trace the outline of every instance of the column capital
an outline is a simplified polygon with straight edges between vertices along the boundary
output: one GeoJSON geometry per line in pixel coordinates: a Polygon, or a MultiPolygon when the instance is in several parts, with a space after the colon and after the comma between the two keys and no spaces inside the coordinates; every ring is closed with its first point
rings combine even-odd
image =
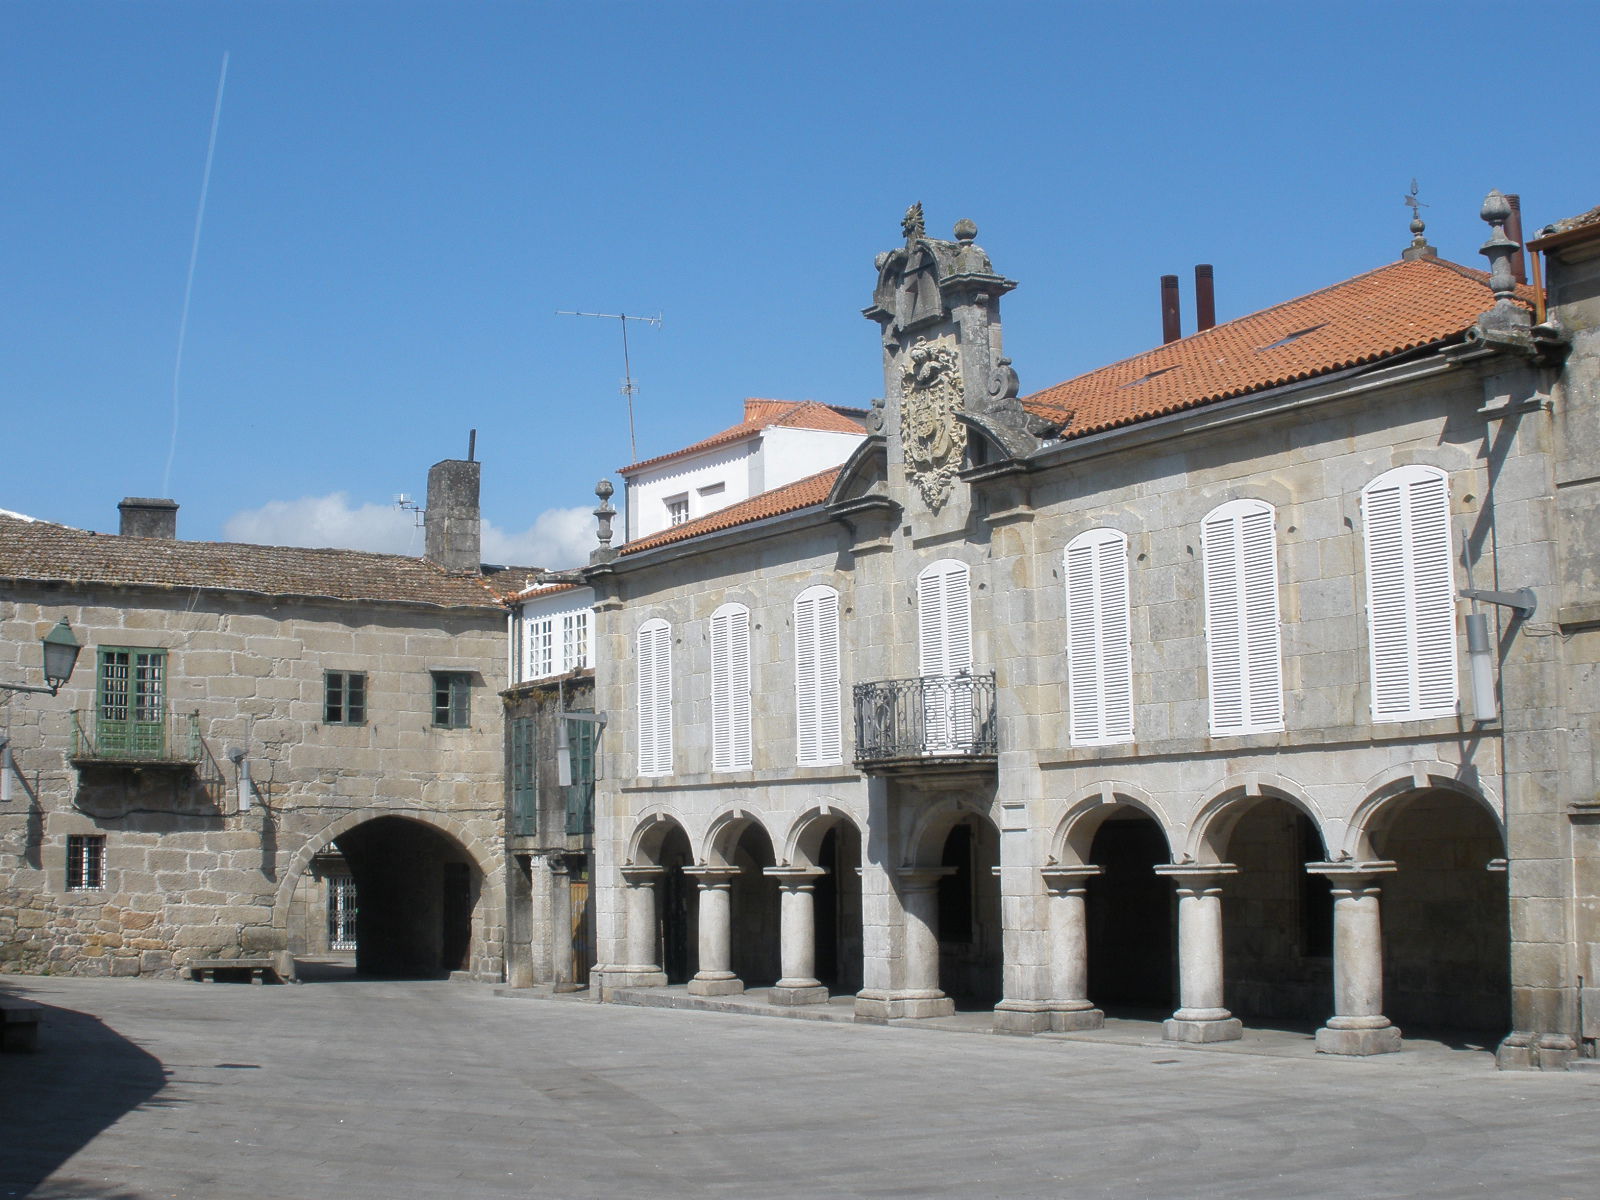
{"type": "Polygon", "coordinates": [[[1103,874],[1103,866],[1088,864],[1057,864],[1040,867],[1040,874],[1047,888],[1054,890],[1063,890],[1083,887],[1088,879],[1103,874]]]}
{"type": "Polygon", "coordinates": [[[639,886],[652,883],[657,879],[665,875],[666,871],[664,867],[653,865],[625,865],[620,868],[620,872],[625,882],[633,886],[639,886]]]}
{"type": "Polygon", "coordinates": [[[739,868],[726,866],[694,866],[682,868],[684,874],[693,878],[702,889],[730,884],[732,878],[740,873],[739,868]]]}
{"type": "Polygon", "coordinates": [[[1206,889],[1219,887],[1224,879],[1239,874],[1239,866],[1229,863],[1184,863],[1180,864],[1158,864],[1153,867],[1153,872],[1159,876],[1171,878],[1180,889],[1206,889]]]}
{"type": "Polygon", "coordinates": [[[897,869],[893,873],[896,879],[902,884],[913,889],[934,887],[941,879],[953,876],[958,873],[958,868],[953,866],[911,866],[897,869]]]}
{"type": "Polygon", "coordinates": [[[1335,886],[1362,887],[1374,877],[1397,872],[1397,863],[1389,860],[1344,860],[1331,862],[1314,862],[1305,864],[1305,870],[1309,874],[1326,876],[1335,886]]]}
{"type": "Polygon", "coordinates": [[[814,867],[771,866],[763,868],[762,872],[764,876],[777,878],[781,886],[791,886],[814,882],[819,878],[827,875],[828,871],[824,868],[814,867]]]}

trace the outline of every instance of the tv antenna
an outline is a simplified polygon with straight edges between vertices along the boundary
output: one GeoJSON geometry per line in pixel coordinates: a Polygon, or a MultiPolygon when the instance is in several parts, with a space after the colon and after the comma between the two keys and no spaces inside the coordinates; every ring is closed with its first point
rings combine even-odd
{"type": "Polygon", "coordinates": [[[620,390],[627,400],[630,440],[630,461],[637,461],[633,398],[637,389],[631,378],[631,367],[628,344],[627,325],[628,321],[638,321],[654,327],[661,327],[662,315],[658,313],[655,317],[633,315],[622,313],[617,314],[563,310],[557,310],[556,315],[617,319],[621,328],[625,370],[625,382],[620,390]]]}

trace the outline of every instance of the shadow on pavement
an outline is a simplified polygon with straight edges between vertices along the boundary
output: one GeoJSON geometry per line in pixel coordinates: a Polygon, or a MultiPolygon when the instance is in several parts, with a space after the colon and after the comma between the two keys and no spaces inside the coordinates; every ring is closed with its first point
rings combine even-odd
{"type": "MultiPolygon", "coordinates": [[[[99,1200],[138,1200],[137,1193],[109,1182],[83,1183],[67,1179],[46,1180],[99,1133],[136,1108],[168,1104],[159,1098],[168,1077],[160,1061],[90,1015],[46,1004],[36,1052],[0,1054],[0,1199],[32,1197],[36,1200],[71,1197],[99,1200]]],[[[24,989],[5,989],[42,1002],[24,989]]]]}

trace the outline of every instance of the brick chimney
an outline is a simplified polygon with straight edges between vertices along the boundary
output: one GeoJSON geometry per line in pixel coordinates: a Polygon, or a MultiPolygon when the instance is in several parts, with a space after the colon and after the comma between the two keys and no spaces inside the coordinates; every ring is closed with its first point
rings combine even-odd
{"type": "Polygon", "coordinates": [[[119,504],[120,523],[119,532],[121,536],[156,538],[175,540],[178,504],[171,499],[126,497],[119,504]]]}
{"type": "Polygon", "coordinates": [[[479,501],[481,464],[473,460],[443,460],[429,468],[425,517],[425,555],[428,560],[452,573],[478,573],[481,569],[481,538],[479,501]]]}

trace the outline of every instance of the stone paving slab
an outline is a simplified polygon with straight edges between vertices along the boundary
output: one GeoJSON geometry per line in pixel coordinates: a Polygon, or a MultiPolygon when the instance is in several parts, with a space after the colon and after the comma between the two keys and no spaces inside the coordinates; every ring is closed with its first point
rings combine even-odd
{"type": "Polygon", "coordinates": [[[270,1200],[546,1197],[1127,1197],[1593,1197],[1599,1172],[1600,1073],[1498,1073],[1477,1055],[1445,1055],[1436,1068],[1243,1053],[1176,1053],[1170,1048],[1058,1038],[962,1037],[921,1029],[567,1002],[515,1003],[482,984],[316,982],[300,988],[10,976],[0,987],[49,1006],[38,1054],[0,1056],[0,1200],[152,1200],[156,1197],[270,1200]]]}

